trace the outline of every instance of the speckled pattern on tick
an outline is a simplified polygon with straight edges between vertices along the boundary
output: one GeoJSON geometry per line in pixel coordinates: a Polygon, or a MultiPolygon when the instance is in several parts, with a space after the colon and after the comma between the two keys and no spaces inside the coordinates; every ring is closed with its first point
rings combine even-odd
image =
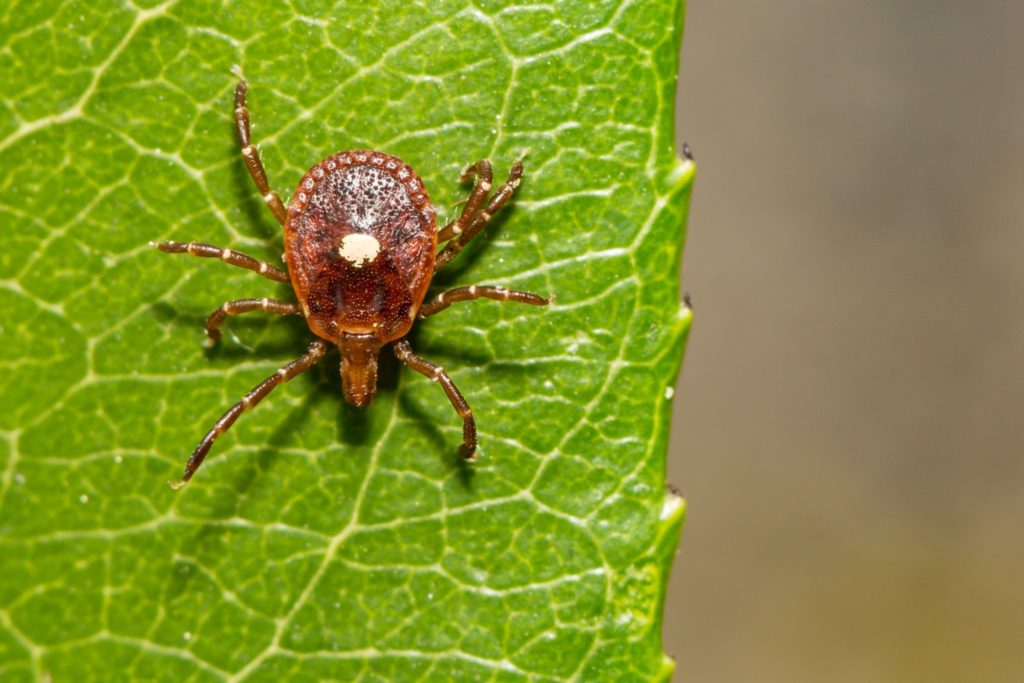
{"type": "Polygon", "coordinates": [[[378,353],[389,343],[397,357],[408,366],[439,384],[463,421],[462,457],[473,460],[477,444],[475,423],[470,407],[442,367],[415,356],[406,338],[415,320],[430,317],[456,302],[484,298],[544,306],[550,299],[532,293],[485,285],[472,285],[443,292],[423,303],[434,272],[451,261],[509,199],[523,176],[522,160],[515,161],[506,181],[489,197],[493,176],[490,162],[482,159],[466,169],[460,179],[476,181],[458,217],[437,231],[436,215],[421,179],[409,166],[394,156],[371,150],[342,151],[327,157],[307,171],[287,208],[270,186],[260,156],[251,141],[246,82],[240,79],[235,92],[235,121],[244,162],[266,204],[283,227],[287,272],[239,252],[200,242],[166,242],[150,244],[163,252],[222,259],[225,263],[251,270],[271,280],[290,283],[298,304],[266,298],[239,299],[226,302],[209,315],[205,327],[210,345],[220,339],[220,328],[227,317],[256,310],[283,315],[302,315],[317,338],[305,354],[262,381],[218,419],[191,454],[177,488],[191,480],[218,436],[226,432],[241,414],[255,406],[278,385],[297,376],[320,361],[333,344],[340,350],[342,387],[346,401],[359,407],[370,404],[376,393],[378,353]]]}

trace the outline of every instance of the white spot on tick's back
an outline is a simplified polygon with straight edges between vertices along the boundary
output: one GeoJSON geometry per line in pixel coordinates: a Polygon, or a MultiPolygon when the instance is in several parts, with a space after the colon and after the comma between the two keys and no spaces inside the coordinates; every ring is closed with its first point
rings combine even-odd
{"type": "Polygon", "coordinates": [[[379,241],[371,235],[362,233],[351,233],[343,238],[338,248],[338,252],[341,257],[348,261],[355,267],[359,268],[368,263],[372,263],[377,257],[381,249],[379,241]]]}

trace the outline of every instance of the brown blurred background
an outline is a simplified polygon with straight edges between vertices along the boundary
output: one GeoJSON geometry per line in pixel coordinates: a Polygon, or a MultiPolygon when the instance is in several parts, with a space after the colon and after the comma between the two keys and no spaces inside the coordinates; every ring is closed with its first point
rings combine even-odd
{"type": "Polygon", "coordinates": [[[669,473],[688,499],[688,519],[675,565],[666,616],[665,647],[678,661],[677,682],[1024,681],[1024,2],[789,0],[690,1],[682,58],[677,135],[693,145],[698,167],[682,281],[693,297],[696,317],[676,398],[669,473]]]}

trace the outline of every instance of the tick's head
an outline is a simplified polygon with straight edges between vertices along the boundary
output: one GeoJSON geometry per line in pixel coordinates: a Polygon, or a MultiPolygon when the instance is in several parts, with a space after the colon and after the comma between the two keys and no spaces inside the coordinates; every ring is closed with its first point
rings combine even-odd
{"type": "Polygon", "coordinates": [[[376,392],[378,356],[381,344],[374,334],[363,334],[343,333],[338,345],[341,355],[341,375],[344,394],[346,402],[359,407],[371,404],[376,392]]]}

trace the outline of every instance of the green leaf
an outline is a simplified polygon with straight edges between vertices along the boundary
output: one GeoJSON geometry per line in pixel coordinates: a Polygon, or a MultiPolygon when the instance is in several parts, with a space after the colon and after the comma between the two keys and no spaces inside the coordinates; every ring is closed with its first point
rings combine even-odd
{"type": "Polygon", "coordinates": [[[667,572],[682,520],[682,502],[663,488],[669,404],[691,313],[679,304],[678,267],[693,165],[675,158],[672,109],[683,8],[676,2],[371,2],[146,0],[130,3],[23,0],[5,3],[0,20],[0,221],[0,478],[0,675],[5,681],[54,680],[643,681],[668,678],[673,666],[660,650],[660,627],[667,572]],[[250,110],[271,182],[287,199],[306,168],[336,150],[367,147],[395,153],[419,171],[442,212],[467,195],[457,176],[467,162],[490,157],[500,175],[526,147],[526,176],[511,206],[434,283],[435,288],[485,282],[558,295],[548,310],[486,301],[461,304],[417,326],[411,338],[418,354],[445,365],[476,411],[481,446],[475,466],[459,462],[460,422],[438,386],[383,355],[379,398],[366,410],[342,402],[336,355],[275,392],[220,440],[192,484],[177,493],[167,487],[213,419],[258,381],[303,352],[312,335],[301,321],[254,314],[232,319],[219,348],[203,350],[204,315],[228,298],[292,295],[287,288],[218,262],[161,254],[145,246],[151,239],[204,240],[278,262],[282,234],[247,177],[233,132],[231,66],[239,64],[250,81],[250,110]]]}

